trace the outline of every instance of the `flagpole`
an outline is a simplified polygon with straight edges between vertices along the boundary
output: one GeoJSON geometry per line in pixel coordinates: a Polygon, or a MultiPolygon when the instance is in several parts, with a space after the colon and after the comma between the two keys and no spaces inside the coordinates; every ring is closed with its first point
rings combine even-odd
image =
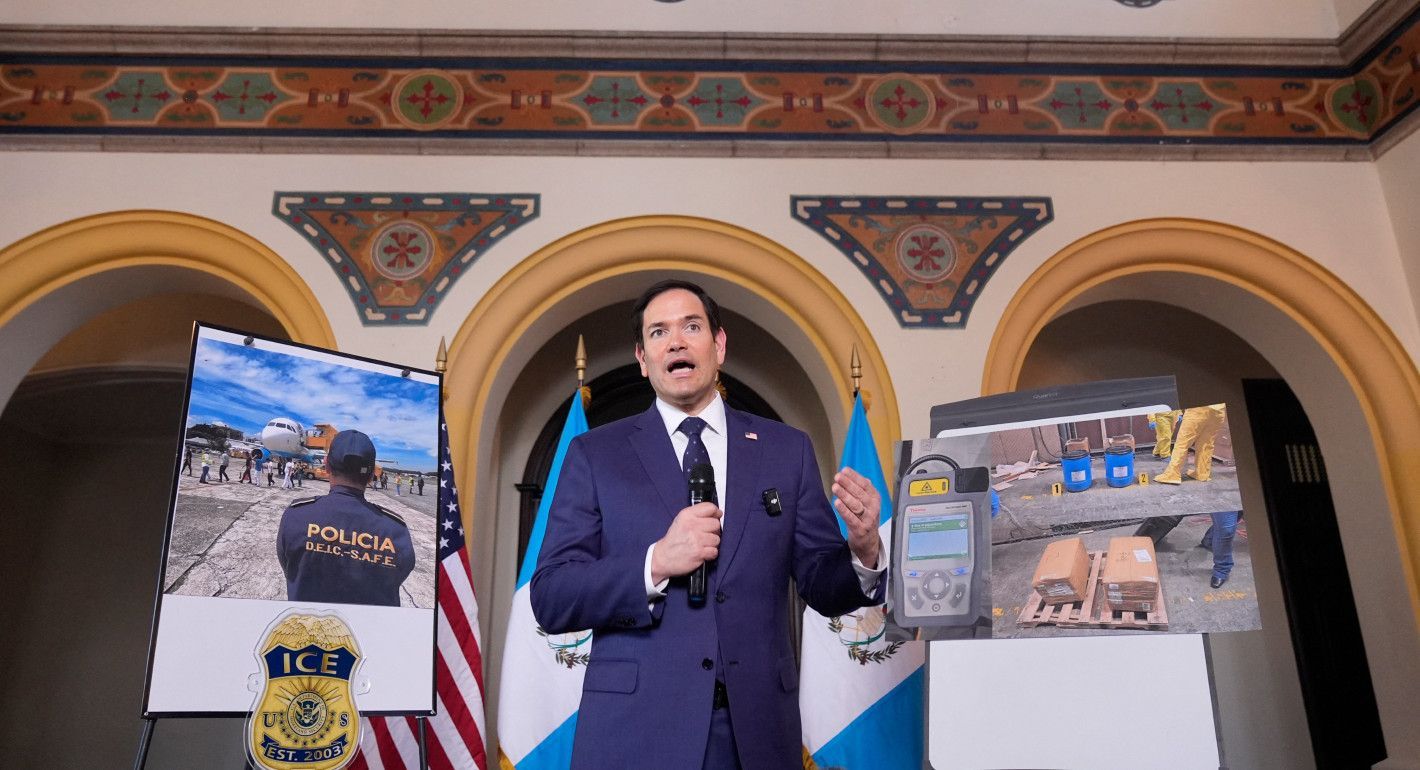
{"type": "MultiPolygon", "coordinates": [[[[438,350],[436,354],[435,365],[435,370],[442,375],[446,372],[448,356],[445,337],[441,336],[438,350]]],[[[447,398],[447,394],[442,385],[442,378],[441,376],[440,396],[441,402],[447,398]]]]}
{"type": "Polygon", "coordinates": [[[496,764],[489,767],[553,770],[566,770],[569,764],[590,646],[590,629],[563,635],[549,635],[539,627],[530,605],[531,578],[538,559],[561,469],[574,439],[587,431],[586,407],[590,401],[590,387],[586,385],[588,360],[584,338],[579,334],[573,363],[577,389],[567,402],[564,423],[542,490],[531,532],[519,566],[505,636],[498,720],[499,751],[496,764]]]}
{"type": "MultiPolygon", "coordinates": [[[[418,765],[421,770],[429,770],[426,731],[428,718],[424,716],[416,716],[418,752],[418,765]]],[[[440,405],[447,398],[447,394],[443,387],[443,380],[442,375],[446,372],[448,355],[445,337],[441,337],[435,360],[435,371],[440,374],[440,405]]]]}
{"type": "MultiPolygon", "coordinates": [[[[799,701],[803,726],[804,768],[841,767],[850,770],[917,770],[923,766],[924,647],[886,638],[886,613],[880,606],[863,612],[828,618],[808,608],[803,612],[799,701]]],[[[850,351],[850,413],[839,467],[850,467],[869,480],[882,500],[876,528],[885,545],[879,556],[889,566],[892,503],[881,457],[867,418],[872,393],[863,387],[862,358],[855,344],[850,351]]]]}
{"type": "Polygon", "coordinates": [[[850,373],[853,384],[853,395],[855,398],[859,395],[862,376],[862,367],[856,345],[855,343],[851,348],[850,373]]]}

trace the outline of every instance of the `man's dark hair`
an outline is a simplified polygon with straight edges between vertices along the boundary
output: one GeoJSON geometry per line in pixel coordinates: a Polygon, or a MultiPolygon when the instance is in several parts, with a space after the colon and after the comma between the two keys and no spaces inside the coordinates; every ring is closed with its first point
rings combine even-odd
{"type": "Polygon", "coordinates": [[[667,279],[659,282],[646,289],[636,302],[633,308],[632,324],[633,340],[637,346],[642,345],[642,329],[645,309],[654,298],[665,292],[678,289],[687,291],[697,296],[701,302],[712,334],[721,330],[719,307],[713,298],[700,286],[688,281],[676,279],[667,279]]]}

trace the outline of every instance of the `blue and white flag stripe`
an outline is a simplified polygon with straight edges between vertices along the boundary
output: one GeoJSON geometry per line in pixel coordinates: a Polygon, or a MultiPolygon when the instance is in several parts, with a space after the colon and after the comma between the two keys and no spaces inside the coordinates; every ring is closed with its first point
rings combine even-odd
{"type": "Polygon", "coordinates": [[[551,504],[556,492],[562,466],[572,439],[589,429],[579,392],[574,395],[557,447],[537,512],[527,548],[519,572],[515,590],[521,590],[532,578],[545,534],[551,504]]]}
{"type": "Polygon", "coordinates": [[[574,392],[516,583],[503,654],[498,722],[498,738],[502,755],[518,770],[567,770],[570,764],[572,744],[585,666],[575,662],[568,664],[569,657],[590,651],[590,632],[550,636],[539,628],[531,610],[529,585],[545,535],[550,509],[570,441],[588,429],[580,392],[574,392]]]}
{"type": "MultiPolygon", "coordinates": [[[[823,617],[810,608],[804,612],[800,693],[803,742],[815,765],[850,770],[920,770],[923,760],[923,701],[925,644],[914,641],[891,646],[881,637],[886,621],[882,605],[832,619],[823,617]]],[[[882,498],[879,533],[882,540],[881,563],[890,563],[892,501],[860,396],[855,401],[840,466],[853,468],[873,484],[882,498]]],[[[846,525],[840,520],[840,529],[846,537],[846,525]]]]}

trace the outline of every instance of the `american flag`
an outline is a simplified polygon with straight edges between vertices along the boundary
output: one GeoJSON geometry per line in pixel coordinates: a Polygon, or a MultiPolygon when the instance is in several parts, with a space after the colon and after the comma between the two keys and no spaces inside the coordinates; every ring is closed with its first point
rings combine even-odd
{"type": "MultiPolygon", "coordinates": [[[[484,689],[476,602],[470,574],[446,425],[440,412],[440,457],[438,568],[438,649],[436,659],[437,714],[426,721],[427,766],[435,770],[487,770],[485,747],[484,689]]],[[[362,749],[349,767],[359,770],[412,770],[419,768],[418,729],[415,717],[381,717],[366,719],[360,743],[362,749]]]]}

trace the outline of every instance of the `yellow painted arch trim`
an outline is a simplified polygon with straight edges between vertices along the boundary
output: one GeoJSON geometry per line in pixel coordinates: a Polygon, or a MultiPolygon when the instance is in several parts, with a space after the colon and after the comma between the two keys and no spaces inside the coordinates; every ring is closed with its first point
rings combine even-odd
{"type": "MultiPolygon", "coordinates": [[[[884,359],[869,330],[850,303],[827,278],[796,254],[767,238],[728,223],[685,216],[657,215],[609,221],[568,235],[544,247],[504,274],[479,302],[459,330],[450,346],[446,412],[462,490],[475,491],[480,458],[479,420],[494,419],[490,401],[496,374],[535,321],[557,304],[600,281],[630,273],[655,270],[712,276],[733,282],[769,302],[803,331],[834,378],[835,389],[844,395],[845,410],[851,403],[850,361],[852,345],[857,345],[862,363],[862,388],[873,395],[874,405],[868,416],[885,468],[890,469],[891,448],[899,439],[898,405],[884,359]]],[[[466,531],[472,531],[471,505],[462,511],[466,531]]]]}
{"type": "Polygon", "coordinates": [[[1118,225],[1081,238],[1045,262],[1022,285],[1006,309],[988,350],[982,386],[984,395],[1014,390],[1027,354],[1038,334],[1068,303],[1094,287],[1128,275],[1155,272],[1180,272],[1210,277],[1241,288],[1273,305],[1291,318],[1320,344],[1353,388],[1370,429],[1392,515],[1415,618],[1420,623],[1420,473],[1420,383],[1415,364],[1391,330],[1359,295],[1332,273],[1299,252],[1256,233],[1220,223],[1186,219],[1149,219],[1118,225]]]}
{"type": "Polygon", "coordinates": [[[294,341],[334,349],[335,337],[323,309],[305,282],[286,261],[256,239],[226,224],[191,214],[156,210],[131,210],[92,215],[47,228],[0,250],[0,317],[0,326],[59,288],[108,271],[141,266],[164,266],[196,270],[232,284],[253,298],[280,323],[294,341]]]}

